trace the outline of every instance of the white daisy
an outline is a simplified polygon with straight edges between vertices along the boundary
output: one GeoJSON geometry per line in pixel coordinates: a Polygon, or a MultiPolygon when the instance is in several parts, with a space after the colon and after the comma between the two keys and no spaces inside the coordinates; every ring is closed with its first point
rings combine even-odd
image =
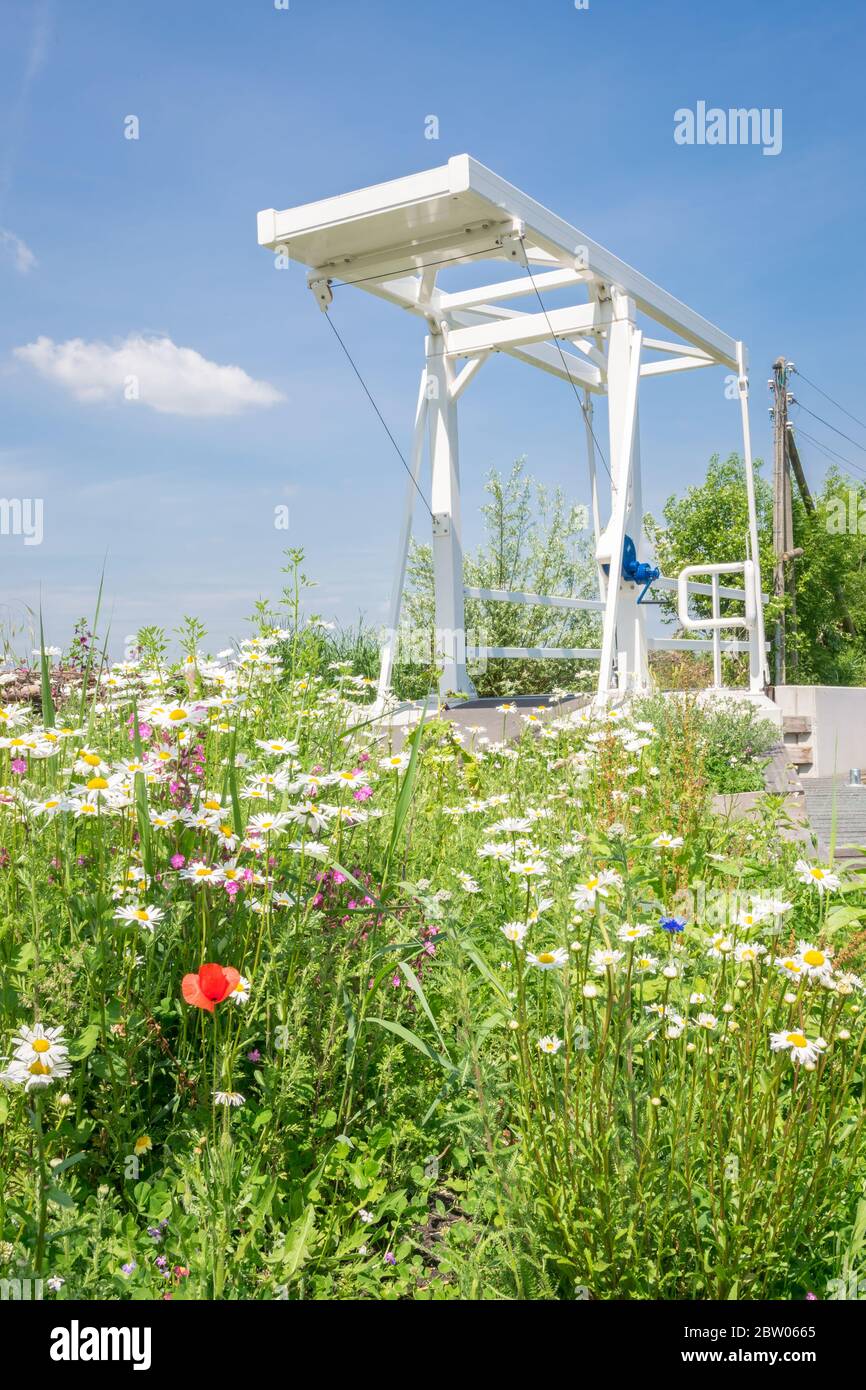
{"type": "Polygon", "coordinates": [[[821,1038],[811,1041],[801,1031],[783,1031],[770,1034],[770,1044],[773,1051],[789,1050],[791,1055],[791,1061],[814,1066],[827,1044],[821,1038]]]}
{"type": "Polygon", "coordinates": [[[510,942],[518,945],[522,943],[527,934],[528,928],[526,924],[519,922],[510,922],[502,925],[500,929],[505,938],[510,942]]]}
{"type": "Polygon", "coordinates": [[[543,970],[557,969],[564,966],[568,957],[568,953],[564,947],[558,947],[535,954],[528,952],[526,958],[529,963],[543,970]]]}
{"type": "Polygon", "coordinates": [[[822,894],[839,888],[841,881],[838,875],[818,865],[811,865],[806,861],[801,859],[796,862],[795,870],[800,881],[807,884],[812,884],[822,894]]]}
{"type": "Polygon", "coordinates": [[[811,979],[821,978],[831,973],[832,969],[832,952],[826,948],[822,948],[805,941],[799,941],[797,954],[811,979]]]}
{"type": "Polygon", "coordinates": [[[612,949],[603,948],[593,951],[590,957],[590,962],[596,974],[602,975],[609,970],[614,970],[625,955],[623,951],[612,949]]]}
{"type": "Polygon", "coordinates": [[[114,915],[117,920],[133,923],[143,926],[152,932],[164,915],[164,911],[156,906],[134,906],[119,907],[114,915]]]}
{"type": "Polygon", "coordinates": [[[638,940],[651,934],[652,929],[649,925],[623,923],[617,930],[617,938],[622,941],[627,942],[633,942],[638,940]]]}

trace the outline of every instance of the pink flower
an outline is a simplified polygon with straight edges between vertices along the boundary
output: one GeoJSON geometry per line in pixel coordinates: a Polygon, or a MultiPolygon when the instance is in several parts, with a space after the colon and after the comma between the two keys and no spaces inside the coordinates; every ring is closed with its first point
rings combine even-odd
{"type": "Polygon", "coordinates": [[[185,856],[180,854],[176,854],[171,857],[170,861],[171,867],[177,870],[183,868],[186,862],[185,856]]]}
{"type": "Polygon", "coordinates": [[[369,786],[365,786],[360,788],[353,793],[353,799],[359,802],[363,802],[370,798],[373,794],[373,789],[369,786]]]}
{"type": "Polygon", "coordinates": [[[12,771],[18,774],[24,774],[27,770],[27,761],[21,758],[16,758],[10,762],[10,767],[12,771]]]}

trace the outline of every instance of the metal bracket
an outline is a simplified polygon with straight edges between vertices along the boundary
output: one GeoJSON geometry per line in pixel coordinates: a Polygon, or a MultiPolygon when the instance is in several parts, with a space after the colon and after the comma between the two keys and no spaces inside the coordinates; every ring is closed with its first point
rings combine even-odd
{"type": "Polygon", "coordinates": [[[309,281],[309,287],[317,301],[322,312],[326,312],[333,301],[332,284],[331,280],[327,278],[317,278],[309,281]]]}
{"type": "Polygon", "coordinates": [[[451,517],[449,513],[445,512],[433,513],[432,524],[432,533],[434,538],[445,537],[450,536],[451,524],[451,517]]]}
{"type": "Polygon", "coordinates": [[[503,247],[507,252],[510,259],[518,261],[524,266],[528,264],[524,246],[525,224],[521,219],[515,219],[510,230],[502,234],[499,239],[503,247]]]}

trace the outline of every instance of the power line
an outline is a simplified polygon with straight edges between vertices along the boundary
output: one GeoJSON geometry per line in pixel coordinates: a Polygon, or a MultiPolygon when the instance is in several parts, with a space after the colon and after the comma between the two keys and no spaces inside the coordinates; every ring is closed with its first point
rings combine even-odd
{"type": "Polygon", "coordinates": [[[433,518],[432,511],[418,484],[416,479],[375,401],[329,313],[325,313],[325,317],[330,326],[386,433],[411,481],[429,514],[433,518]]]}
{"type": "Polygon", "coordinates": [[[789,428],[795,430],[796,434],[803,437],[820,450],[822,454],[832,462],[839,462],[859,473],[866,477],[866,469],[841,455],[823,442],[810,435],[799,426],[790,425],[789,428]]]}
{"type": "Polygon", "coordinates": [[[534,277],[527,257],[524,236],[519,237],[524,254],[525,267],[537,299],[550,331],[550,335],[559,353],[566,374],[595,445],[612,485],[613,481],[612,476],[603,452],[594,431],[589,413],[580,396],[569,369],[568,364],[558,339],[552,328],[551,322],[534,277]]]}
{"type": "Polygon", "coordinates": [[[803,410],[813,418],[856,447],[866,453],[866,447],[855,440],[850,436],[822,418],[806,407],[799,401],[795,397],[793,403],[803,410]]]}
{"type": "Polygon", "coordinates": [[[808,378],[803,375],[796,366],[792,364],[789,370],[797,375],[813,389],[815,390],[844,414],[850,418],[862,428],[866,429],[866,424],[861,420],[850,412],[827,393],[808,378]]]}

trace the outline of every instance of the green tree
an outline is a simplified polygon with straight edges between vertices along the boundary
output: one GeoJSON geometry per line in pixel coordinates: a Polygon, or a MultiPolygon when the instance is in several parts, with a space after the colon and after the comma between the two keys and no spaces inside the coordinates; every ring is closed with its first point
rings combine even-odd
{"type": "Polygon", "coordinates": [[[794,542],[805,554],[795,562],[796,596],[793,611],[789,602],[787,622],[788,680],[793,665],[798,683],[853,685],[866,684],[866,481],[855,482],[834,469],[829,472],[815,501],[815,512],[811,516],[797,496],[794,505],[794,542]]]}
{"type": "MultiPolygon", "coordinates": [[[[551,491],[525,472],[525,459],[515,460],[507,477],[492,469],[484,486],[489,500],[481,508],[486,538],[477,550],[464,556],[464,574],[467,587],[529,592],[562,597],[597,597],[595,560],[583,510],[568,503],[561,488],[551,491]]],[[[600,623],[597,614],[481,600],[467,599],[465,621],[470,643],[489,646],[599,647],[600,623]]],[[[470,669],[479,694],[535,693],[559,687],[575,690],[595,681],[595,663],[509,659],[494,659],[470,669]]],[[[428,649],[432,651],[433,613],[433,565],[431,544],[413,544],[408,567],[408,586],[401,627],[412,631],[412,646],[424,650],[426,642],[417,643],[417,634],[429,634],[428,649]]],[[[400,695],[413,696],[429,690],[434,676],[433,665],[425,667],[398,660],[394,683],[400,695]]]]}
{"type": "MultiPolygon", "coordinates": [[[[809,514],[796,490],[793,499],[794,543],[805,553],[793,563],[797,594],[784,599],[787,637],[788,680],[806,684],[866,684],[866,640],[864,636],[866,605],[866,488],[831,470],[815,500],[815,513],[809,514]]],[[[722,462],[717,454],[711,457],[704,482],[689,487],[682,497],[669,496],[662,510],[662,523],[647,515],[645,526],[663,573],[674,578],[686,564],[737,561],[745,555],[748,520],[744,464],[736,453],[722,462]]],[[[771,593],[773,584],[772,495],[757,460],[755,481],[763,591],[771,593]]],[[[668,622],[676,622],[676,596],[663,593],[661,612],[668,622]]],[[[772,597],[766,608],[767,635],[771,639],[780,604],[772,597]]],[[[710,614],[710,598],[695,595],[691,602],[695,613],[710,614]]],[[[722,601],[722,612],[742,612],[742,604],[722,601]]]]}

